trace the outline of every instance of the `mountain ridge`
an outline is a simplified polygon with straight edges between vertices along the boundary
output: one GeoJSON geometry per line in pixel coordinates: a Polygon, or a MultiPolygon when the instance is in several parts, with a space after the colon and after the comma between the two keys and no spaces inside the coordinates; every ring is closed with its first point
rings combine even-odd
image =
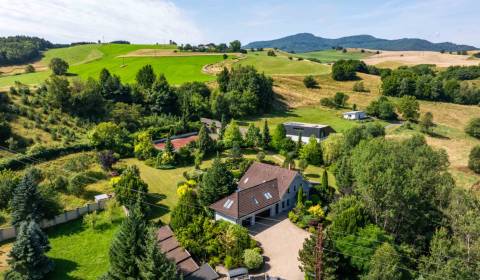
{"type": "Polygon", "coordinates": [[[299,33],[292,35],[286,36],[278,39],[262,41],[255,41],[248,44],[243,48],[277,48],[286,51],[299,53],[329,49],[333,47],[358,48],[383,50],[388,51],[460,51],[477,50],[478,48],[473,46],[448,42],[434,43],[424,39],[412,38],[404,38],[391,40],[387,39],[377,38],[371,35],[364,34],[342,37],[333,39],[318,37],[310,33],[299,33]]]}

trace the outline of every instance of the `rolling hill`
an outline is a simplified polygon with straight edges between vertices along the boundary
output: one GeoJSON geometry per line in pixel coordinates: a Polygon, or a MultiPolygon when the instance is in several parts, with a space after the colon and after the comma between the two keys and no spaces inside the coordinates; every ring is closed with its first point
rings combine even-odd
{"type": "Polygon", "coordinates": [[[253,48],[277,48],[286,51],[292,52],[292,51],[301,53],[306,52],[329,49],[333,47],[358,48],[397,51],[442,51],[440,50],[453,51],[473,50],[478,49],[474,46],[462,45],[458,45],[450,42],[438,43],[433,43],[426,40],[413,38],[407,38],[392,40],[378,38],[368,35],[361,35],[344,37],[336,39],[331,39],[319,37],[309,33],[301,33],[289,36],[274,40],[266,41],[259,41],[250,43],[243,47],[246,49],[253,48]]]}

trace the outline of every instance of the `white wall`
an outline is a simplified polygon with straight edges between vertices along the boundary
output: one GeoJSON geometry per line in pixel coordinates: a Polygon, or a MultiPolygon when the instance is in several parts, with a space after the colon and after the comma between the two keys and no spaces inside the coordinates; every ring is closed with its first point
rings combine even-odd
{"type": "Polygon", "coordinates": [[[290,186],[289,187],[290,191],[285,193],[286,194],[282,197],[282,201],[284,201],[284,206],[282,209],[282,202],[279,202],[280,206],[279,207],[279,211],[286,211],[291,209],[295,206],[297,199],[297,193],[300,186],[304,186],[303,187],[304,194],[308,194],[310,186],[308,182],[304,180],[302,176],[298,174],[292,182],[290,186]],[[287,205],[286,201],[289,200],[291,204],[287,205]]]}
{"type": "Polygon", "coordinates": [[[217,212],[215,212],[215,220],[217,221],[221,220],[229,222],[235,224],[237,224],[237,220],[233,218],[227,216],[217,212]]]}
{"type": "MultiPolygon", "coordinates": [[[[285,135],[294,141],[295,142],[297,142],[299,137],[297,136],[299,135],[285,135]]],[[[302,134],[302,140],[300,140],[304,143],[308,143],[310,138],[310,136],[303,136],[302,134]]],[[[320,139],[316,137],[317,141],[322,141],[326,139],[328,137],[325,137],[320,139]]]]}

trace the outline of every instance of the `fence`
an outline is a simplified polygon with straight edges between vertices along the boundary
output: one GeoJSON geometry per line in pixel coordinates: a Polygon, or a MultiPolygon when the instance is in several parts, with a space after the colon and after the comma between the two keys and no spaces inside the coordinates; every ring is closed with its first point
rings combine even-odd
{"type": "MultiPolygon", "coordinates": [[[[40,227],[45,228],[51,227],[56,225],[65,223],[79,218],[88,213],[98,210],[104,209],[106,204],[108,200],[104,199],[97,202],[88,204],[83,207],[68,211],[56,216],[50,220],[44,220],[40,223],[40,227]]],[[[11,239],[15,238],[17,233],[14,227],[7,228],[0,228],[0,242],[11,239]]]]}

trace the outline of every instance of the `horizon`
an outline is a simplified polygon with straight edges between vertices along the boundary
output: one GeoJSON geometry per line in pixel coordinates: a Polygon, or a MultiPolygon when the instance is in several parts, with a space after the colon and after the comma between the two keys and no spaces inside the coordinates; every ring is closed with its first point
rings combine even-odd
{"type": "Polygon", "coordinates": [[[266,41],[302,33],[310,33],[322,38],[337,38],[361,35],[368,35],[388,40],[408,38],[423,39],[435,43],[449,42],[480,47],[480,38],[472,35],[480,22],[474,12],[480,8],[480,3],[473,0],[460,0],[453,3],[446,0],[406,1],[392,0],[388,1],[366,0],[360,4],[355,2],[338,3],[327,1],[320,3],[310,0],[301,0],[294,3],[277,3],[272,0],[259,2],[247,0],[240,3],[224,3],[219,0],[207,0],[200,3],[190,0],[106,0],[99,3],[93,0],[74,1],[56,0],[5,0],[0,3],[0,17],[4,23],[0,28],[0,36],[8,36],[23,35],[41,37],[55,43],[69,43],[83,41],[97,41],[108,42],[116,40],[125,40],[135,43],[164,44],[171,40],[181,44],[219,43],[228,42],[238,39],[244,45],[256,41],[266,41]]]}

